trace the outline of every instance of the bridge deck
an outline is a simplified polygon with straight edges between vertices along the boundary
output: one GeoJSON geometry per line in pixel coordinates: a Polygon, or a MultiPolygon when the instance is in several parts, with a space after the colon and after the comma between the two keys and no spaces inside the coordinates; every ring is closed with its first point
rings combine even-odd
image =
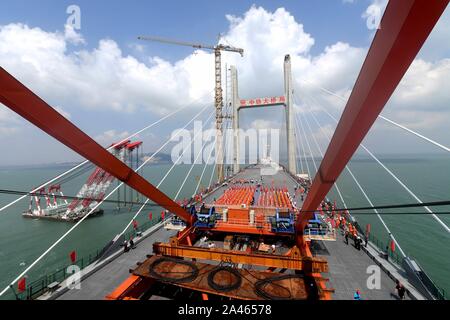
{"type": "MultiPolygon", "coordinates": [[[[381,270],[381,288],[369,290],[366,283],[369,276],[366,269],[374,263],[364,251],[358,251],[350,244],[346,245],[339,233],[336,241],[313,241],[312,250],[314,255],[325,257],[329,264],[329,272],[323,276],[330,279],[328,286],[335,289],[334,299],[353,299],[353,294],[356,289],[360,289],[362,298],[367,300],[376,299],[388,300],[397,298],[393,295],[395,283],[381,270]]],[[[129,268],[136,268],[136,262],[145,260],[146,255],[152,253],[152,244],[157,241],[166,243],[175,232],[161,228],[138,244],[137,248],[120,256],[81,282],[81,289],[68,291],[62,295],[58,299],[70,300],[103,299],[129,276],[129,268]]],[[[271,176],[262,176],[264,186],[287,187],[289,192],[293,194],[296,183],[290,175],[283,171],[271,176]]],[[[260,167],[255,166],[245,169],[238,174],[232,179],[261,180],[260,167]]],[[[228,186],[221,186],[205,198],[204,202],[208,203],[220,197],[228,186]]],[[[300,207],[301,205],[300,199],[294,199],[300,207]]]]}
{"type": "Polygon", "coordinates": [[[348,245],[345,244],[343,236],[338,232],[336,241],[314,241],[311,246],[313,255],[326,258],[328,262],[329,269],[329,273],[324,273],[323,276],[330,279],[328,286],[336,289],[332,299],[339,300],[344,300],[353,299],[354,294],[357,289],[360,291],[362,300],[390,300],[398,298],[394,290],[395,284],[393,280],[380,269],[380,288],[369,289],[367,285],[368,278],[373,274],[373,270],[368,269],[369,266],[376,266],[375,262],[362,250],[356,250],[351,239],[348,245]]]}
{"type": "Polygon", "coordinates": [[[152,244],[157,241],[167,242],[171,236],[175,235],[176,231],[168,231],[163,228],[161,228],[138,244],[135,249],[123,254],[81,282],[81,289],[77,290],[78,289],[69,290],[57,299],[64,300],[103,300],[108,294],[112,292],[124,281],[130,276],[129,269],[135,268],[137,262],[141,262],[145,260],[147,254],[153,253],[152,244]]]}

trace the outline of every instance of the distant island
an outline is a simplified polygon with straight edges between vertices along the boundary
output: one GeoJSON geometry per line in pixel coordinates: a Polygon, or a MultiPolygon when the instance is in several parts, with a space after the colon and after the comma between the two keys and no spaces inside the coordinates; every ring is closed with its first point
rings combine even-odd
{"type": "MultiPolygon", "coordinates": [[[[0,170],[11,169],[31,169],[54,168],[71,168],[77,166],[82,162],[78,161],[79,162],[61,162],[51,163],[35,164],[13,165],[0,165],[0,170]]],[[[167,164],[172,163],[172,159],[170,154],[160,153],[149,161],[147,165],[152,165],[167,164]]],[[[149,153],[144,153],[141,159],[142,162],[149,158],[154,154],[151,152],[149,153]]]]}
{"type": "MultiPolygon", "coordinates": [[[[171,155],[163,153],[159,153],[159,154],[151,159],[148,163],[149,164],[167,164],[172,163],[172,159],[171,155]]],[[[149,159],[153,154],[154,153],[147,153],[142,156],[141,161],[143,161],[143,162],[149,159]]]]}

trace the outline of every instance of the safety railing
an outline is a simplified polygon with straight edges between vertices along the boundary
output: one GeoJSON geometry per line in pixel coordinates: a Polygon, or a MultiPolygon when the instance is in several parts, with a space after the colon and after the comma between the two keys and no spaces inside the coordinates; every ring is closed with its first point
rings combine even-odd
{"type": "Polygon", "coordinates": [[[336,237],[337,233],[336,229],[318,228],[308,228],[304,230],[304,234],[303,235],[305,239],[310,240],[315,240],[332,241],[336,241],[336,237]]]}
{"type": "Polygon", "coordinates": [[[173,216],[168,219],[165,220],[163,224],[164,228],[168,230],[176,230],[180,231],[185,229],[187,224],[176,216],[173,216]]]}
{"type": "Polygon", "coordinates": [[[234,226],[251,227],[256,227],[260,225],[268,225],[270,222],[268,218],[267,217],[262,219],[255,217],[255,221],[252,225],[249,220],[250,219],[243,219],[229,218],[224,221],[222,217],[217,217],[215,221],[217,225],[218,224],[224,225],[229,224],[234,226]]]}
{"type": "MultiPolygon", "coordinates": [[[[402,267],[403,258],[401,255],[394,251],[392,251],[386,243],[380,240],[372,234],[370,232],[369,235],[368,240],[373,244],[380,250],[383,252],[388,254],[388,256],[391,260],[391,262],[395,262],[398,266],[402,267]]],[[[434,283],[434,285],[436,288],[438,292],[437,293],[438,297],[437,298],[441,300],[446,300],[446,293],[444,289],[438,286],[434,283]]]]}

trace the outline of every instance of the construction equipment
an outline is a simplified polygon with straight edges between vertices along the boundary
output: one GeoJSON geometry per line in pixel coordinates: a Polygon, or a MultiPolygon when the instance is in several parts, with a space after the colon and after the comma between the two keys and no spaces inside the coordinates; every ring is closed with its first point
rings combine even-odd
{"type": "MultiPolygon", "coordinates": [[[[69,203],[62,192],[61,185],[51,185],[46,193],[45,187],[38,190],[37,194],[31,194],[29,208],[22,215],[26,218],[39,218],[64,221],[77,221],[82,218],[92,210],[94,210],[90,216],[94,216],[98,214],[102,214],[103,210],[96,208],[97,204],[104,199],[106,192],[115,179],[113,175],[99,167],[96,167],[89,176],[73,200],[69,203]],[[46,199],[46,207],[41,206],[41,198],[46,199]],[[57,197],[54,193],[59,193],[62,201],[57,201],[57,197]],[[37,208],[33,210],[33,199],[37,208]]],[[[130,167],[136,169],[139,162],[138,150],[142,144],[142,141],[132,142],[128,139],[120,143],[114,144],[109,152],[125,164],[129,164],[130,167]],[[133,165],[133,158],[136,158],[135,168],[133,165]]],[[[130,202],[134,201],[130,196],[130,202]]],[[[124,196],[126,195],[126,191],[124,191],[124,196]]],[[[120,201],[119,195],[118,201],[120,201]]]]}
{"type": "Polygon", "coordinates": [[[272,228],[272,232],[281,233],[290,233],[294,234],[295,230],[294,215],[292,212],[288,211],[280,214],[280,213],[279,209],[276,209],[276,213],[274,217],[269,217],[271,224],[272,228]]]}
{"type": "Polygon", "coordinates": [[[214,51],[215,57],[215,97],[216,119],[216,168],[218,175],[218,182],[222,183],[224,179],[223,152],[223,96],[222,83],[221,60],[221,52],[224,51],[239,53],[243,57],[244,50],[240,48],[236,48],[228,45],[219,44],[215,46],[198,44],[181,41],[170,40],[158,37],[141,36],[137,39],[141,40],[158,42],[177,45],[193,47],[193,48],[210,50],[214,51]]]}

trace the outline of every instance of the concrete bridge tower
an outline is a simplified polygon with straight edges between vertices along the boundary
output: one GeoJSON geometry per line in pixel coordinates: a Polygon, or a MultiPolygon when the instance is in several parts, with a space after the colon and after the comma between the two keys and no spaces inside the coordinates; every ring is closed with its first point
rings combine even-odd
{"type": "Polygon", "coordinates": [[[290,55],[286,55],[284,62],[284,87],[285,91],[283,96],[259,98],[253,99],[240,99],[238,91],[238,74],[236,68],[232,65],[230,69],[231,77],[232,103],[233,113],[232,125],[234,134],[233,141],[233,173],[235,174],[239,172],[240,168],[240,157],[239,152],[240,148],[239,141],[239,113],[241,109],[274,106],[284,106],[286,111],[286,116],[288,165],[289,172],[295,175],[296,173],[296,147],[294,131],[294,119],[293,96],[291,65],[290,55]]]}
{"type": "Polygon", "coordinates": [[[284,82],[285,86],[286,108],[286,117],[287,139],[288,165],[288,169],[290,173],[295,175],[297,173],[296,166],[296,145],[295,141],[294,120],[293,96],[292,79],[291,66],[291,62],[290,55],[286,55],[284,63],[284,82]]]}
{"type": "Polygon", "coordinates": [[[239,112],[240,104],[238,92],[238,79],[236,67],[232,66],[230,68],[231,77],[232,103],[233,117],[232,121],[233,121],[232,125],[233,131],[233,173],[236,174],[240,171],[239,147],[239,112]]]}

